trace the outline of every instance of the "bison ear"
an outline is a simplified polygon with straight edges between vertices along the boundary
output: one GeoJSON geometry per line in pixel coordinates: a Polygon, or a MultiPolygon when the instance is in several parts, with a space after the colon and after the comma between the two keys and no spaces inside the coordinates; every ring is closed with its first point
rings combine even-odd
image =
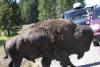
{"type": "Polygon", "coordinates": [[[83,32],[82,29],[79,29],[75,30],[75,31],[74,35],[75,39],[79,39],[83,36],[83,32]]]}

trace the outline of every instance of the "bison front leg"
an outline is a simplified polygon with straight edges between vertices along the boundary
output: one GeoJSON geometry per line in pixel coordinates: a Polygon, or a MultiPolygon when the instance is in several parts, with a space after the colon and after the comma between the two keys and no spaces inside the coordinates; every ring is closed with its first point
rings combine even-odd
{"type": "Polygon", "coordinates": [[[11,57],[11,60],[9,64],[9,67],[20,67],[22,59],[23,58],[19,59],[20,58],[16,59],[12,59],[11,57]]]}
{"type": "Polygon", "coordinates": [[[45,57],[43,57],[42,60],[42,66],[45,67],[50,67],[50,66],[52,59],[45,57]]]}
{"type": "Polygon", "coordinates": [[[64,67],[76,67],[71,63],[69,58],[65,58],[67,59],[62,59],[60,62],[61,66],[64,67]]]}
{"type": "Polygon", "coordinates": [[[13,67],[20,67],[21,65],[21,63],[22,59],[18,60],[14,60],[13,65],[13,67]]]}
{"type": "Polygon", "coordinates": [[[84,51],[79,52],[77,53],[78,57],[78,59],[82,58],[84,55],[84,51]]]}
{"type": "Polygon", "coordinates": [[[23,58],[24,57],[20,56],[20,54],[16,52],[17,53],[14,53],[10,52],[9,55],[11,59],[10,64],[9,62],[9,67],[20,67],[21,65],[21,63],[23,58]]]}
{"type": "Polygon", "coordinates": [[[13,62],[14,61],[10,60],[9,67],[13,67],[13,62]]]}

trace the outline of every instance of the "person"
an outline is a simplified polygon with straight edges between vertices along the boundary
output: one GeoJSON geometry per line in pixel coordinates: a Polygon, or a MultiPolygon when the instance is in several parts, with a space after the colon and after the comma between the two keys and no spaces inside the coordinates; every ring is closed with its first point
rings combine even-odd
{"type": "Polygon", "coordinates": [[[87,14],[86,19],[86,24],[89,25],[90,25],[94,18],[94,6],[89,6],[91,5],[87,6],[86,5],[86,10],[87,14]]]}
{"type": "Polygon", "coordinates": [[[73,9],[81,9],[82,8],[82,4],[79,2],[77,2],[73,4],[73,9]]]}

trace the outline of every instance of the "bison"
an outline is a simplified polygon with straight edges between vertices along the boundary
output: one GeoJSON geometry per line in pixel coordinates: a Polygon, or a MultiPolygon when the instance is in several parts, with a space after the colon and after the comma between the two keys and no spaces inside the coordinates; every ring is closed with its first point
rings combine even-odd
{"type": "Polygon", "coordinates": [[[8,56],[12,59],[11,60],[9,64],[9,67],[20,67],[22,59],[25,58],[31,61],[35,62],[35,59],[42,57],[42,63],[43,67],[50,67],[51,61],[54,59],[58,60],[62,66],[63,67],[72,66],[70,67],[75,67],[71,62],[69,58],[69,55],[73,54],[77,54],[79,60],[84,54],[84,53],[90,49],[90,45],[92,40],[93,40],[93,32],[90,27],[85,25],[81,26],[79,26],[73,23],[72,21],[60,19],[50,19],[52,20],[47,20],[39,22],[35,25],[27,29],[22,33],[11,38],[5,42],[4,47],[6,54],[5,58],[9,57],[8,56]]]}

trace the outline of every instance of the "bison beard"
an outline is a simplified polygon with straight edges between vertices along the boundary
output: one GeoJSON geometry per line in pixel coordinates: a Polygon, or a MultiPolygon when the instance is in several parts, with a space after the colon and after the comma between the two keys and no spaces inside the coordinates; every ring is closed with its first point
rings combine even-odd
{"type": "Polygon", "coordinates": [[[6,52],[7,56],[5,57],[6,59],[8,55],[11,59],[10,64],[9,62],[9,67],[20,67],[21,62],[23,58],[25,58],[31,61],[35,62],[34,58],[35,59],[40,57],[44,57],[42,59],[42,63],[43,67],[50,67],[51,61],[54,59],[58,60],[62,66],[63,67],[69,66],[74,67],[74,65],[70,62],[69,55],[74,54],[78,54],[78,58],[81,58],[84,54],[86,50],[87,52],[90,48],[90,45],[93,38],[93,33],[90,27],[86,26],[79,26],[75,24],[70,21],[66,20],[53,19],[51,20],[47,20],[39,22],[35,25],[29,28],[22,33],[10,39],[4,44],[4,48],[6,52]]]}

